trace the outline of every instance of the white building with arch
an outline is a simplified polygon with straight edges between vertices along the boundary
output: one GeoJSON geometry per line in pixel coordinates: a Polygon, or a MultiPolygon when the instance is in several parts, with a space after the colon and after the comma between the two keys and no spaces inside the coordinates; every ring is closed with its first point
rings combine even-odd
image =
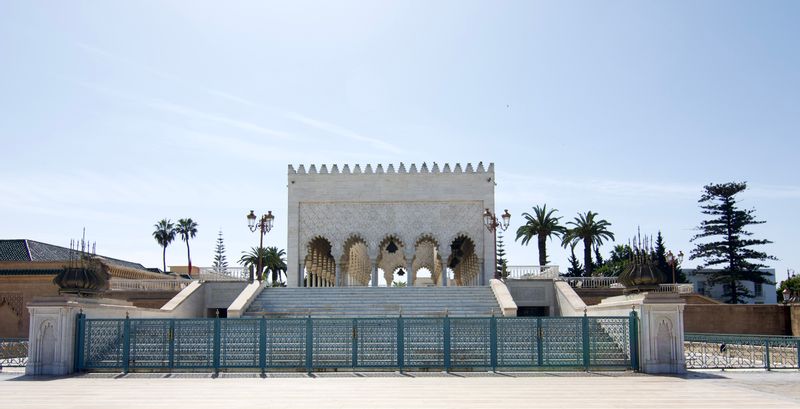
{"type": "Polygon", "coordinates": [[[494,211],[494,164],[484,167],[482,162],[475,165],[432,164],[388,166],[332,165],[288,167],[288,287],[377,286],[379,282],[391,283],[396,274],[407,274],[407,285],[467,286],[472,285],[487,285],[494,274],[494,237],[483,225],[483,209],[494,211]],[[422,268],[428,271],[430,278],[418,279],[417,274],[422,268]]]}

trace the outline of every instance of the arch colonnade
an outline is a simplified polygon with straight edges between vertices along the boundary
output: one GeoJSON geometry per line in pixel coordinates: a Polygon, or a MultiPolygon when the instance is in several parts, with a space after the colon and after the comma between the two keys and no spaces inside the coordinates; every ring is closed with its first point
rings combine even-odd
{"type": "Polygon", "coordinates": [[[474,240],[467,234],[459,234],[441,244],[438,238],[430,234],[423,234],[412,241],[408,241],[396,234],[388,234],[377,240],[371,242],[358,234],[352,234],[340,244],[324,236],[316,236],[306,243],[305,253],[300,259],[299,269],[302,273],[298,285],[302,287],[320,287],[379,286],[381,277],[386,286],[390,286],[401,276],[406,276],[406,286],[468,286],[485,285],[482,278],[483,264],[484,260],[479,257],[474,240]]]}

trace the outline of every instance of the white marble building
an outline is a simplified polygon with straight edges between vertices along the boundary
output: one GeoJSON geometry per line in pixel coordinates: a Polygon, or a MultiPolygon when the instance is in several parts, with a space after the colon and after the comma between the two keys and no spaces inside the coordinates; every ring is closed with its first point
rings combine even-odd
{"type": "Polygon", "coordinates": [[[391,283],[398,273],[407,273],[407,285],[487,285],[494,273],[494,243],[492,234],[483,225],[483,209],[494,211],[494,193],[495,179],[493,163],[485,168],[483,163],[460,165],[401,165],[331,166],[301,165],[296,169],[290,164],[288,170],[288,285],[317,287],[340,286],[377,286],[379,282],[391,283]],[[421,269],[427,270],[425,279],[416,279],[421,269]]]}

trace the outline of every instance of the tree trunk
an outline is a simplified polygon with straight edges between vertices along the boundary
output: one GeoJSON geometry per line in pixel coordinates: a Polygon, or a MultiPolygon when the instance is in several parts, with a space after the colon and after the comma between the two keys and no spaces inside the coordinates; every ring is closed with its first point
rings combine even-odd
{"type": "Polygon", "coordinates": [[[163,252],[162,257],[164,273],[168,272],[166,270],[165,256],[166,250],[166,246],[163,247],[163,252]]]}
{"type": "Polygon", "coordinates": [[[547,264],[546,243],[546,235],[539,233],[538,238],[539,263],[540,266],[544,266],[547,264]]]}
{"type": "Polygon", "coordinates": [[[585,237],[584,242],[584,265],[585,277],[590,277],[592,274],[592,270],[591,247],[591,240],[585,237]]]}
{"type": "Polygon", "coordinates": [[[186,244],[187,246],[187,250],[188,270],[188,274],[191,275],[192,273],[192,264],[190,254],[189,242],[187,238],[186,244]]]}

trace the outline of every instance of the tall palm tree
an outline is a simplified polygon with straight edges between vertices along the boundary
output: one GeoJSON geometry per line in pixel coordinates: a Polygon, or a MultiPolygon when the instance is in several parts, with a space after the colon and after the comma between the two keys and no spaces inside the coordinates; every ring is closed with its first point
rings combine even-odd
{"type": "Polygon", "coordinates": [[[271,276],[273,285],[281,278],[281,274],[286,272],[287,266],[285,257],[285,251],[273,246],[266,248],[265,260],[264,261],[265,270],[271,272],[271,276]]]}
{"type": "Polygon", "coordinates": [[[518,228],[515,241],[521,240],[521,244],[527,245],[534,236],[537,236],[539,257],[539,265],[544,266],[548,264],[546,248],[546,240],[553,236],[562,237],[567,229],[559,224],[560,217],[555,217],[554,214],[558,209],[547,210],[546,203],[543,207],[533,206],[534,215],[527,213],[523,213],[526,223],[518,228]]]}
{"type": "Polygon", "coordinates": [[[579,213],[577,217],[572,221],[568,222],[572,227],[568,228],[562,239],[562,246],[566,248],[569,244],[575,244],[582,242],[584,246],[584,276],[591,276],[592,270],[591,250],[593,246],[601,246],[604,240],[614,240],[614,234],[606,228],[612,225],[604,219],[595,220],[595,217],[599,214],[589,211],[584,215],[579,213]]]}
{"type": "Polygon", "coordinates": [[[181,237],[182,241],[186,242],[187,250],[188,271],[190,275],[192,272],[192,265],[190,253],[189,239],[196,237],[198,224],[190,218],[185,219],[179,219],[175,228],[175,230],[181,237]]]}
{"type": "Polygon", "coordinates": [[[165,256],[167,247],[175,238],[176,232],[173,223],[168,219],[163,219],[154,225],[156,230],[153,232],[153,236],[158,243],[163,248],[163,252],[162,256],[164,272],[166,273],[166,267],[165,256]]]}

